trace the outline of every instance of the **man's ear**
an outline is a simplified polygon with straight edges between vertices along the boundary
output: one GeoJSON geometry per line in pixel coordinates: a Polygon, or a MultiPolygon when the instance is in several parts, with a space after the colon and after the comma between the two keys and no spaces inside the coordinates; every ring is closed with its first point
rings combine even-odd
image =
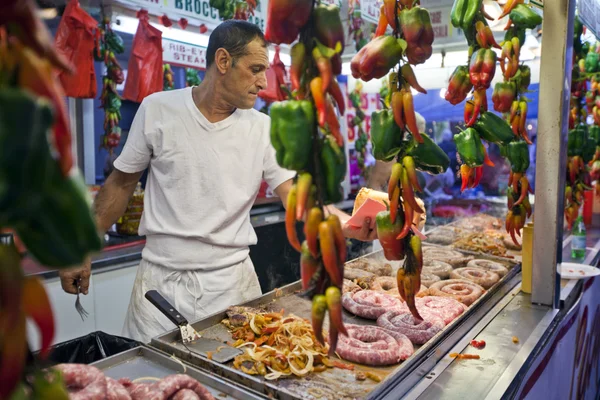
{"type": "Polygon", "coordinates": [[[217,69],[221,74],[225,74],[232,66],[232,58],[227,50],[223,48],[218,48],[215,54],[215,65],[217,69]]]}

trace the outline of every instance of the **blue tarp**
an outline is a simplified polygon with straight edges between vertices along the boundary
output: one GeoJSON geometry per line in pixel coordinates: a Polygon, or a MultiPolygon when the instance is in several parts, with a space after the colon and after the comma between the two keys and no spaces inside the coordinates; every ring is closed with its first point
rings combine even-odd
{"type": "MultiPolygon", "coordinates": [[[[427,122],[452,121],[464,120],[464,106],[465,102],[455,106],[452,105],[440,96],[440,89],[428,90],[427,95],[421,94],[414,96],[414,101],[415,109],[424,117],[427,122]]],[[[532,92],[527,94],[527,97],[530,101],[528,108],[528,119],[537,119],[538,111],[538,100],[539,84],[531,84],[529,90],[532,92]]],[[[493,87],[487,90],[488,104],[488,108],[493,111],[492,95],[493,87]]]]}

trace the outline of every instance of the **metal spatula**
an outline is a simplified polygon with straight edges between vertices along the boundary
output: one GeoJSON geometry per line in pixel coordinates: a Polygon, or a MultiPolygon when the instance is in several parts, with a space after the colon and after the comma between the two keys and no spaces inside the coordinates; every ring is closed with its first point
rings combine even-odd
{"type": "Polygon", "coordinates": [[[242,351],[215,339],[203,338],[175,308],[156,290],[151,290],[145,293],[146,300],[147,299],[172,322],[179,327],[183,343],[191,350],[204,356],[210,358],[214,361],[222,363],[228,362],[238,355],[243,353],[242,351]]]}

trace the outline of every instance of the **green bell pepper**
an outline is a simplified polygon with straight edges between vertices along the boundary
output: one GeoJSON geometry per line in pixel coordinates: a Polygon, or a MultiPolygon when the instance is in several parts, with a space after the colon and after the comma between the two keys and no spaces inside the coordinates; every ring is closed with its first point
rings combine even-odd
{"type": "Polygon", "coordinates": [[[583,149],[586,144],[587,131],[585,125],[581,124],[569,131],[568,138],[567,149],[567,153],[569,157],[578,156],[582,156],[583,149]]]}
{"type": "Polygon", "coordinates": [[[482,0],[455,0],[453,6],[451,10],[451,21],[452,25],[456,28],[460,28],[466,31],[472,28],[475,17],[480,10],[482,5],[482,0]]]}
{"type": "Polygon", "coordinates": [[[522,28],[533,29],[542,23],[542,16],[533,11],[529,6],[522,4],[518,4],[509,14],[513,24],[522,28]]]}
{"type": "Polygon", "coordinates": [[[398,153],[402,146],[404,133],[396,123],[394,119],[392,111],[384,109],[372,113],[371,120],[371,139],[373,147],[373,155],[377,160],[384,161],[391,161],[398,153]]]}
{"type": "Polygon", "coordinates": [[[475,129],[479,134],[481,138],[491,143],[502,144],[507,144],[513,140],[515,136],[511,128],[507,123],[507,122],[492,112],[487,111],[480,114],[480,116],[474,126],[475,129]]]}
{"type": "Polygon", "coordinates": [[[594,140],[595,144],[595,146],[600,146],[600,126],[594,125],[593,125],[588,128],[588,137],[593,140],[594,140]]]}
{"type": "Polygon", "coordinates": [[[529,156],[529,151],[527,143],[521,140],[508,143],[505,148],[506,155],[511,165],[511,169],[513,173],[524,173],[528,168],[530,163],[529,156]]]}
{"type": "Polygon", "coordinates": [[[585,164],[589,163],[594,157],[594,156],[596,152],[596,140],[590,137],[585,138],[585,145],[583,148],[582,153],[582,157],[585,164]]]}
{"type": "Polygon", "coordinates": [[[429,173],[434,175],[445,172],[448,168],[450,164],[450,160],[447,154],[425,133],[420,133],[423,139],[423,143],[418,143],[412,136],[406,149],[406,155],[411,156],[415,162],[415,166],[418,170],[429,173]]]}
{"type": "Polygon", "coordinates": [[[511,41],[512,38],[516,37],[520,40],[518,41],[522,44],[525,43],[526,33],[526,29],[515,25],[512,25],[506,32],[504,39],[504,41],[511,41]]]}
{"type": "Polygon", "coordinates": [[[588,73],[592,73],[597,72],[600,70],[599,65],[600,56],[595,52],[591,51],[593,52],[588,52],[585,59],[585,71],[588,73]]]}
{"type": "Polygon", "coordinates": [[[102,243],[96,230],[94,218],[91,211],[91,199],[81,176],[77,172],[64,177],[58,164],[51,153],[47,135],[53,123],[51,108],[45,101],[35,99],[25,92],[15,89],[1,89],[0,94],[0,205],[0,220],[3,225],[14,228],[28,250],[41,264],[51,267],[68,267],[82,263],[88,253],[101,249],[102,243]]]}
{"type": "Polygon", "coordinates": [[[345,179],[347,170],[346,159],[344,150],[338,146],[334,140],[327,138],[323,141],[320,157],[322,172],[322,177],[324,184],[323,200],[325,204],[337,203],[343,199],[343,191],[340,183],[345,179]]]}
{"type": "Polygon", "coordinates": [[[313,12],[313,18],[316,36],[319,41],[324,45],[332,49],[336,49],[338,42],[343,50],[345,46],[344,30],[340,16],[340,10],[338,6],[332,4],[328,5],[321,4],[316,6],[313,12]]]}
{"type": "Polygon", "coordinates": [[[485,157],[485,150],[478,133],[474,128],[467,128],[467,129],[457,134],[453,137],[457,147],[457,151],[463,163],[470,167],[478,167],[483,165],[485,157]]]}
{"type": "Polygon", "coordinates": [[[110,30],[106,32],[105,37],[106,44],[109,49],[115,53],[120,54],[124,53],[124,43],[122,37],[114,31],[110,30]]]}
{"type": "Polygon", "coordinates": [[[299,101],[293,100],[288,101],[278,102],[273,103],[270,110],[271,122],[270,135],[272,144],[276,151],[276,158],[279,165],[284,168],[292,170],[301,171],[307,169],[310,163],[313,140],[313,132],[315,121],[314,109],[311,102],[306,100],[299,101]]]}

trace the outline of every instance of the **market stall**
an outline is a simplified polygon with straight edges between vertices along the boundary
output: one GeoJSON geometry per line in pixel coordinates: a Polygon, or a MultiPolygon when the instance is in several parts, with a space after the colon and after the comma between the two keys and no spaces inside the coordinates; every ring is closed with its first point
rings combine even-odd
{"type": "MultiPolygon", "coordinates": [[[[97,382],[129,399],[159,393],[164,397],[194,393],[194,398],[277,399],[596,398],[600,390],[598,278],[591,277],[600,261],[599,209],[594,209],[590,175],[597,157],[585,147],[597,148],[600,138],[584,115],[585,97],[600,66],[595,48],[574,50],[583,34],[575,21],[575,1],[506,3],[503,13],[512,18],[499,40],[498,22],[467,0],[456,0],[454,7],[402,2],[351,2],[349,20],[355,45],[337,46],[347,40],[337,6],[303,3],[306,19],[293,22],[292,33],[274,30],[266,10],[290,19],[289,9],[273,0],[258,7],[252,21],[266,28],[269,40],[291,54],[290,87],[267,99],[278,163],[299,173],[285,211],[273,204],[255,208],[250,220],[261,236],[253,258],[263,286],[263,296],[192,322],[172,315],[173,327],[145,344],[128,344],[128,350],[97,359],[59,367],[72,391],[75,377],[87,376],[87,391],[97,382]],[[507,196],[454,200],[444,211],[436,199],[421,201],[416,193],[423,192],[416,170],[435,175],[448,170],[451,160],[435,136],[434,120],[461,121],[454,134],[463,191],[473,190],[493,167],[487,155],[495,145],[511,166],[503,177],[507,196]],[[451,37],[466,39],[472,47],[468,66],[456,65],[447,88],[425,91],[420,66],[451,37]],[[374,215],[382,249],[357,255],[345,243],[338,220],[323,213],[330,203],[352,212],[356,219],[374,215]],[[523,83],[527,69],[519,60],[520,31],[544,28],[543,42],[554,44],[542,48],[538,84],[523,83]],[[360,192],[375,161],[393,162],[387,192],[360,192]],[[387,76],[382,94],[364,93],[362,87],[349,87],[355,78],[370,82],[387,76]],[[334,59],[352,51],[351,79],[339,74],[334,59]],[[289,146],[286,136],[299,126],[308,132],[297,146],[289,146]],[[415,110],[431,121],[424,133],[416,125],[415,110]],[[531,131],[537,131],[536,161],[530,158],[531,131]],[[583,200],[587,234],[577,213],[583,200]],[[585,65],[576,75],[572,69],[582,58],[585,65]],[[190,330],[199,332],[201,338],[185,339],[190,330]],[[377,27],[373,38],[366,33],[373,22],[377,27]],[[535,203],[529,187],[540,195],[535,203]],[[288,272],[275,278],[282,265],[288,272]],[[352,191],[358,200],[345,200],[352,191]]],[[[111,302],[102,301],[100,291],[129,294],[144,241],[110,249],[95,256],[96,294],[82,299],[84,307],[94,310],[94,325],[78,331],[65,313],[55,272],[40,265],[59,268],[99,247],[90,234],[74,260],[52,259],[20,225],[11,222],[34,258],[10,264],[27,272],[26,282],[46,278],[46,311],[55,312],[60,341],[111,327],[125,302],[115,294],[111,302]]],[[[110,25],[103,17],[105,36],[109,26],[123,36],[124,55],[111,65],[128,65],[133,37],[122,25],[133,19],[135,5],[149,8],[136,18],[166,25],[186,16],[197,29],[212,29],[218,21],[208,3],[164,2],[164,6],[126,0],[116,2],[110,25]]],[[[184,86],[185,67],[202,68],[202,46],[179,42],[162,37],[163,88],[184,86]]],[[[29,329],[30,349],[41,339],[41,358],[48,352],[48,330],[39,337],[29,329]]],[[[127,131],[126,107],[136,108],[136,101],[123,101],[116,127],[127,131]]],[[[139,210],[139,192],[120,228],[124,234],[139,210]]],[[[91,121],[108,141],[114,130],[99,123],[95,114],[107,112],[105,108],[93,113],[91,121]]],[[[597,3],[581,3],[579,13],[591,7],[597,3]]],[[[23,391],[41,389],[21,383],[23,391]]],[[[115,86],[113,94],[122,95],[121,87],[115,86]]]]}

